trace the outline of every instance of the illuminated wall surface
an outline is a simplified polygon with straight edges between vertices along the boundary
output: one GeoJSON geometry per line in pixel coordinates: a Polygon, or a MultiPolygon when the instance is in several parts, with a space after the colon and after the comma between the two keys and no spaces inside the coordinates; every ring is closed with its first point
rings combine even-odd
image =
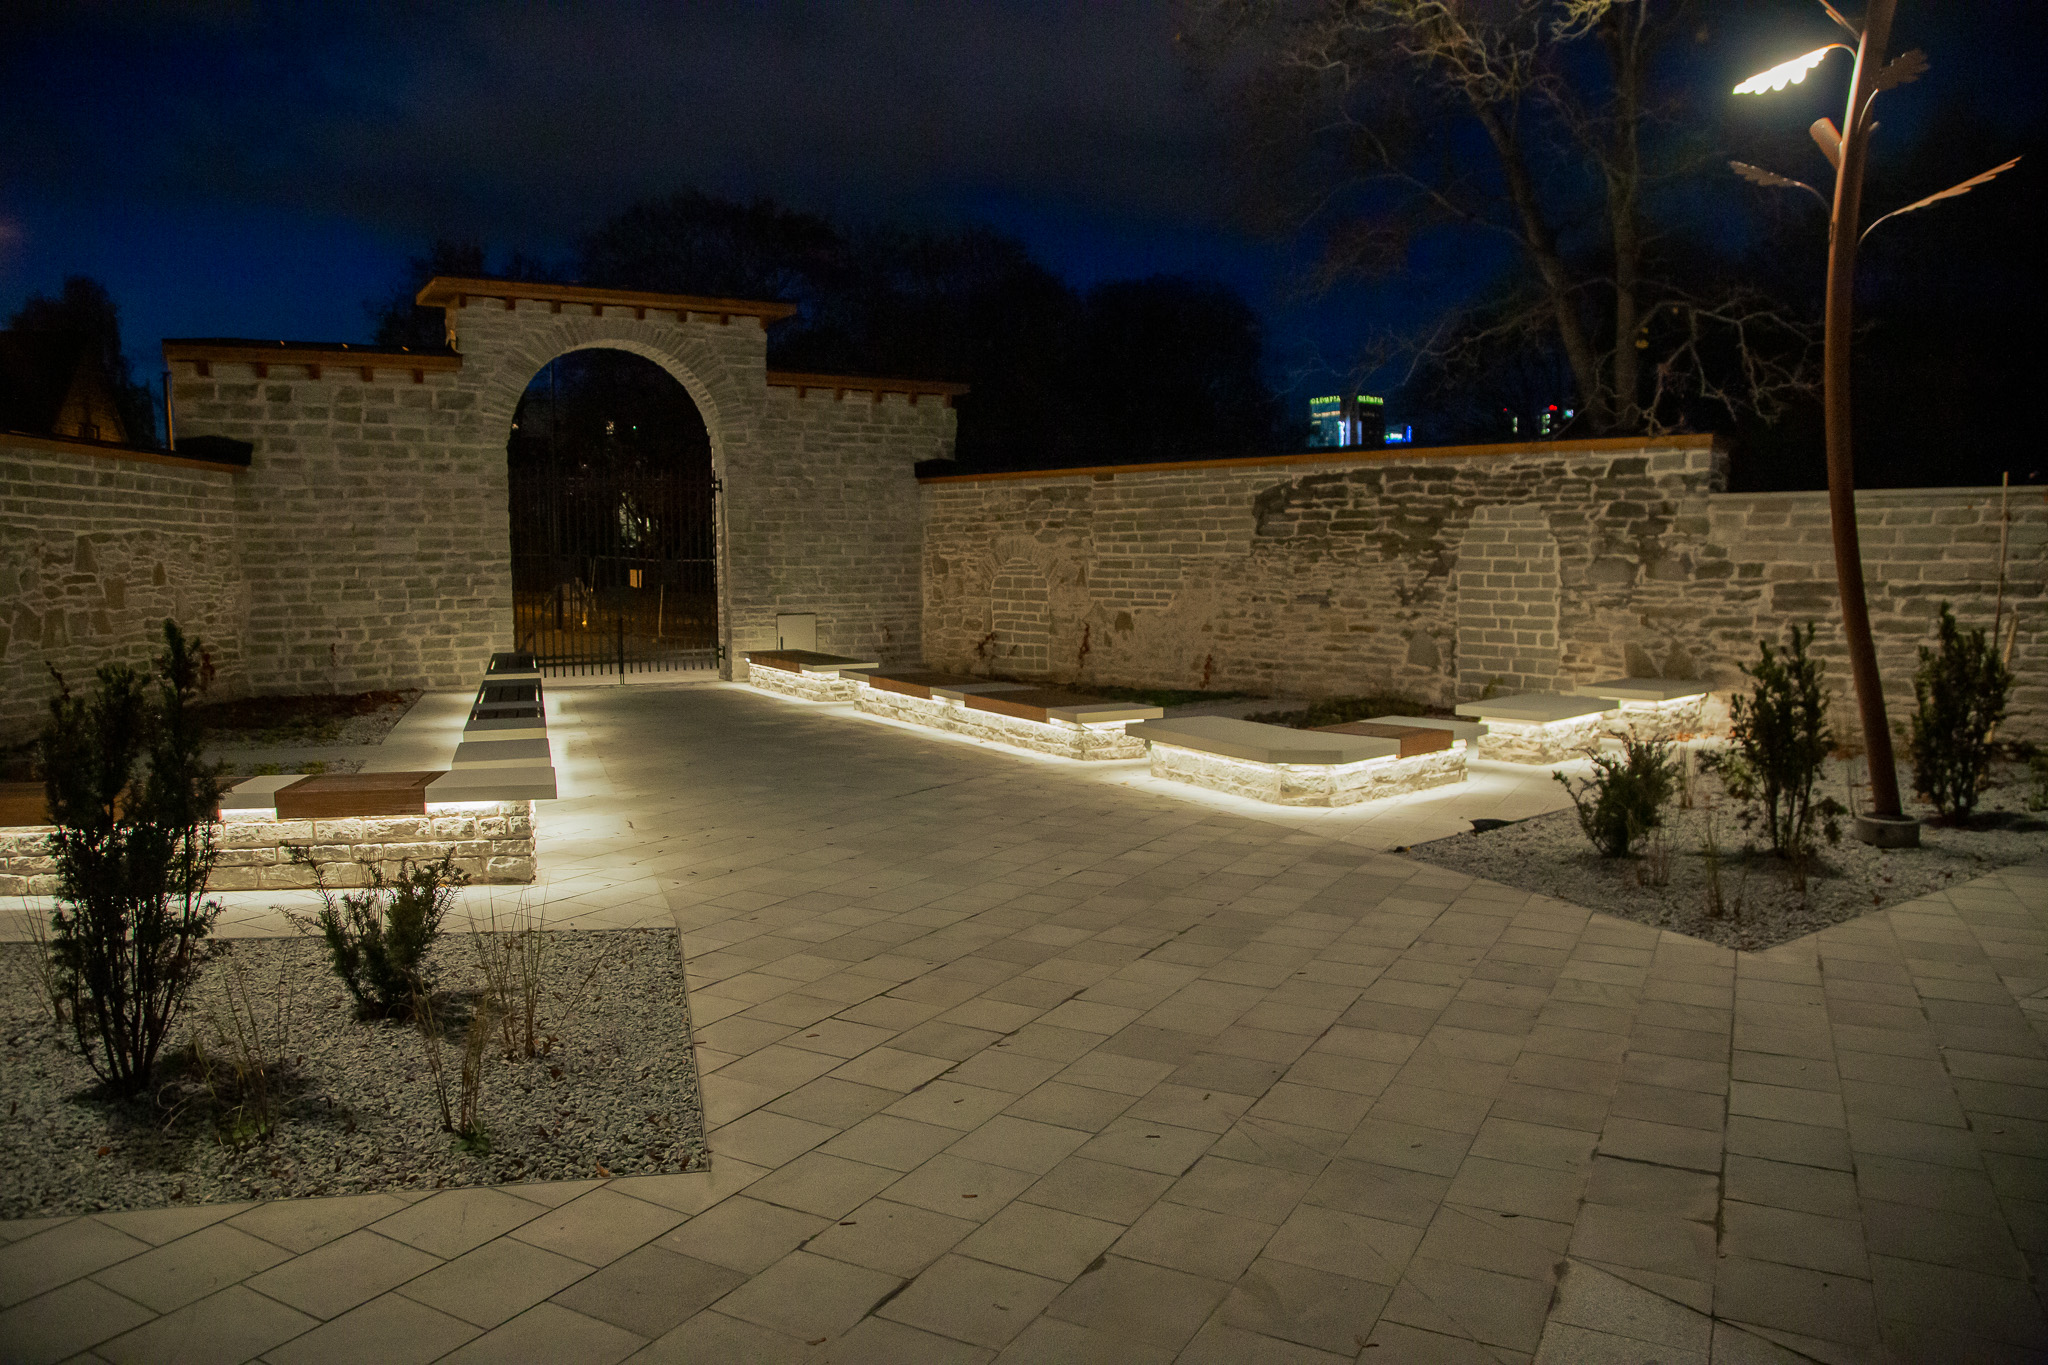
{"type": "MultiPolygon", "coordinates": [[[[1838,691],[1849,674],[1838,634],[1826,494],[1724,494],[1725,456],[1701,436],[1649,441],[1549,442],[1445,452],[1331,454],[1314,460],[932,482],[927,485],[923,642],[930,667],[966,671],[1021,670],[992,614],[989,587],[1000,565],[1008,601],[1032,569],[1040,605],[1031,643],[1049,678],[1302,696],[1356,695],[1385,687],[1441,703],[1524,687],[1564,689],[1619,676],[1701,678],[1725,692],[1743,682],[1736,664],[1754,659],[1757,639],[1813,620],[1838,691]]],[[[1916,653],[1944,599],[1966,620],[1989,625],[1998,585],[1998,489],[1865,491],[1858,499],[1876,635],[1893,714],[1910,714],[1916,653]]],[[[2036,490],[2013,497],[2005,620],[2020,600],[2012,734],[2048,739],[2048,505],[2036,490]]]]}

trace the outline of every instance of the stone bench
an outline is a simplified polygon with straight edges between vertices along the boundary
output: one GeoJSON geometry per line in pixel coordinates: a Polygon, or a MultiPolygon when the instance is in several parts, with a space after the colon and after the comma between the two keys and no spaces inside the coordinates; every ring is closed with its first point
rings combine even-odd
{"type": "Polygon", "coordinates": [[[1528,693],[1458,704],[1454,709],[1458,716],[1483,721],[1487,729],[1474,746],[1482,757],[1515,763],[1540,764],[1563,762],[1582,757],[1598,747],[1603,731],[1603,720],[1614,707],[1603,699],[1538,693],[1528,693]]]}
{"type": "Polygon", "coordinates": [[[1128,734],[1149,743],[1152,775],[1272,804],[1290,806],[1341,806],[1414,792],[1465,780],[1466,741],[1444,728],[1357,722],[1307,731],[1220,716],[1192,716],[1148,721],[1128,727],[1128,734]]]}
{"type": "Polygon", "coordinates": [[[1092,698],[1036,685],[922,670],[877,669],[861,674],[854,705],[865,714],[1052,755],[1083,760],[1119,760],[1145,757],[1145,745],[1123,734],[1123,722],[1163,716],[1161,708],[1092,698]]]}
{"type": "Polygon", "coordinates": [[[436,800],[472,803],[479,801],[554,799],[557,790],[549,741],[541,676],[529,653],[503,653],[494,655],[468,716],[448,774],[442,776],[442,791],[461,787],[462,795],[443,795],[436,800]],[[492,787],[503,795],[480,794],[480,787],[492,787]],[[488,771],[488,778],[478,775],[478,770],[488,771]]]}
{"type": "Polygon", "coordinates": [[[1709,689],[1707,683],[1691,680],[1625,678],[1585,685],[1575,689],[1579,695],[1613,702],[1616,711],[1606,719],[1607,731],[1621,739],[1680,740],[1703,730],[1709,689]]]}
{"type": "Polygon", "coordinates": [[[749,684],[801,700],[820,702],[849,702],[855,700],[861,686],[860,673],[880,667],[878,662],[803,650],[750,650],[746,652],[749,684]]]}
{"type": "MultiPolygon", "coordinates": [[[[319,861],[330,885],[354,887],[370,884],[372,867],[388,878],[397,875],[404,860],[421,863],[453,855],[457,866],[477,884],[526,884],[536,876],[532,798],[519,796],[501,780],[470,787],[444,785],[454,773],[406,772],[323,776],[275,775],[243,779],[224,793],[214,835],[218,855],[206,889],[213,892],[303,889],[314,885],[310,870],[293,862],[291,848],[305,848],[319,861]]],[[[55,862],[48,848],[49,824],[40,800],[40,783],[35,785],[39,796],[33,813],[12,805],[4,809],[8,821],[29,813],[36,818],[0,829],[0,895],[53,895],[57,889],[55,862]]]]}

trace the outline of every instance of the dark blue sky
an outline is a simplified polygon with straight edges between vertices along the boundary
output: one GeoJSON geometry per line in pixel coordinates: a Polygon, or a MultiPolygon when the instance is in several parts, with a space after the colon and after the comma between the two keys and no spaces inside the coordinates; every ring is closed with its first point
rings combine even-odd
{"type": "MultiPolygon", "coordinates": [[[[155,340],[169,334],[354,339],[367,335],[364,301],[388,294],[410,256],[439,234],[558,259],[582,233],[635,199],[688,185],[731,196],[765,195],[843,217],[922,223],[984,221],[1019,238],[1073,284],[1166,271],[1216,277],[1240,289],[1267,318],[1273,378],[1303,399],[1375,329],[1410,326],[1478,278],[1481,266],[1439,255],[1392,283],[1305,302],[1297,289],[1303,251],[1253,237],[1234,222],[1228,127],[1174,45],[1172,6],[1052,0],[933,4],[482,4],[451,0],[260,3],[201,0],[0,5],[0,316],[74,272],[102,278],[123,307],[125,336],[140,375],[156,372],[155,340]]],[[[1833,34],[1817,6],[1784,0],[1730,0],[1731,28],[1701,48],[1704,78],[1753,63],[1760,36],[1791,53],[1833,34]]],[[[2017,79],[2025,54],[1980,50],[1976,87],[2017,79]]]]}

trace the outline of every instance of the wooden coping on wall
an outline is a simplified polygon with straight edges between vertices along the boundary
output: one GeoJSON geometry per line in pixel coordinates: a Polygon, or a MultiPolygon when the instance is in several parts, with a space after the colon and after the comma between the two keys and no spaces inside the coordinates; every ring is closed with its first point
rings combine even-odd
{"type": "Polygon", "coordinates": [[[1440,447],[1335,448],[1283,455],[1266,455],[1174,462],[919,476],[920,484],[1030,479],[1049,479],[1091,476],[1104,482],[1120,474],[1354,462],[1394,463],[1438,459],[1509,456],[1552,453],[1621,453],[1642,451],[1711,449],[1717,439],[1710,434],[1655,437],[1628,437],[1440,447]]]}
{"type": "Polygon", "coordinates": [[[831,390],[836,399],[843,399],[848,392],[867,393],[878,404],[886,393],[904,393],[913,406],[924,395],[938,396],[950,407],[954,397],[970,392],[969,385],[937,381],[776,371],[768,371],[765,382],[771,387],[794,388],[800,400],[812,389],[831,390]]]}
{"type": "Polygon", "coordinates": [[[266,378],[271,364],[302,366],[310,379],[321,379],[326,368],[356,370],[367,383],[378,369],[410,371],[415,383],[422,383],[427,372],[452,372],[462,369],[463,357],[450,351],[429,351],[335,343],[280,341],[274,343],[242,338],[187,338],[163,340],[162,346],[165,362],[190,362],[200,377],[210,376],[212,364],[219,362],[249,364],[258,378],[266,378]]]}
{"type": "Polygon", "coordinates": [[[174,466],[228,474],[243,472],[245,465],[188,458],[169,453],[76,438],[60,437],[14,432],[0,432],[0,453],[11,447],[24,447],[42,452],[77,455],[174,466]]]}
{"type": "Polygon", "coordinates": [[[798,308],[788,303],[596,288],[583,286],[469,277],[436,276],[420,289],[415,298],[418,305],[458,309],[486,300],[498,302],[509,312],[521,301],[548,302],[557,313],[563,304],[580,304],[599,310],[608,307],[631,308],[641,320],[649,309],[674,313],[682,320],[693,314],[715,317],[723,324],[735,317],[757,317],[764,324],[794,315],[798,308]]]}

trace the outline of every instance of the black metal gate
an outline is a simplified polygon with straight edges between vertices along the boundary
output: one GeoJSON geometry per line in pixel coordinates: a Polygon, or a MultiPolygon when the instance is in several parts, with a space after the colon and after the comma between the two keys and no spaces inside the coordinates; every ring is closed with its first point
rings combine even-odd
{"type": "Polygon", "coordinates": [[[510,466],[510,500],[516,648],[533,652],[543,669],[558,676],[640,673],[716,667],[719,662],[715,516],[717,485],[706,451],[678,458],[619,448],[595,457],[514,444],[510,466]]]}

